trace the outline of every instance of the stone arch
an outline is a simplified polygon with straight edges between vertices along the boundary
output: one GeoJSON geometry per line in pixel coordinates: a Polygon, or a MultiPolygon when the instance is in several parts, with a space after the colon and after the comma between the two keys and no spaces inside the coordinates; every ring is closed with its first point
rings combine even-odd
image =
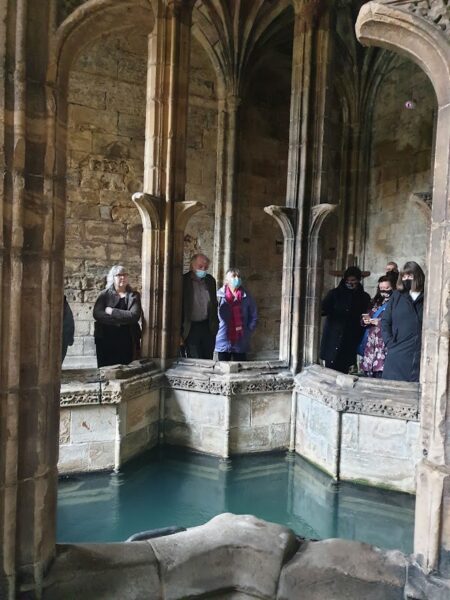
{"type": "MultiPolygon", "coordinates": [[[[446,577],[450,577],[450,520],[448,509],[450,498],[450,453],[448,445],[449,419],[449,340],[448,300],[450,289],[449,244],[450,186],[450,46],[447,32],[438,27],[426,8],[421,10],[422,18],[415,14],[415,4],[395,8],[376,2],[370,2],[361,8],[356,26],[357,37],[363,44],[381,46],[405,55],[421,67],[428,76],[434,88],[438,102],[437,131],[435,144],[436,150],[433,182],[433,200],[429,246],[427,297],[424,319],[421,379],[421,439],[423,458],[418,468],[415,534],[415,550],[423,567],[428,571],[438,570],[446,577]]],[[[441,13],[444,20],[446,7],[442,4],[441,13]]]]}
{"type": "MultiPolygon", "coordinates": [[[[60,25],[53,36],[47,72],[47,94],[50,118],[48,131],[49,139],[46,161],[46,171],[61,209],[57,212],[58,223],[56,230],[60,240],[61,246],[65,246],[65,221],[67,198],[66,181],[67,175],[69,114],[68,110],[69,76],[73,66],[83,50],[104,36],[139,27],[151,33],[155,23],[152,7],[148,0],[128,0],[118,3],[111,0],[89,0],[76,8],[60,25]]],[[[120,153],[119,143],[111,151],[113,155],[120,153]]],[[[135,218],[139,219],[137,210],[135,218]]]]}

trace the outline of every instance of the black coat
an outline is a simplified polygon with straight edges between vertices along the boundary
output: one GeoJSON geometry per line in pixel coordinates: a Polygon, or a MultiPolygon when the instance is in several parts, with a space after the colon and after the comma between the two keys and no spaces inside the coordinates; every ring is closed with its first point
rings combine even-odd
{"type": "Polygon", "coordinates": [[[421,352],[423,312],[423,302],[424,298],[422,293],[414,302],[409,292],[395,291],[392,296],[382,317],[381,325],[383,339],[387,348],[387,353],[383,373],[383,379],[403,381],[419,381],[421,352]]]}
{"type": "Polygon", "coordinates": [[[140,295],[128,287],[125,299],[126,308],[117,308],[121,300],[120,295],[116,292],[113,285],[100,293],[94,305],[93,314],[95,321],[94,335],[96,344],[98,367],[115,364],[127,364],[140,357],[140,347],[141,329],[139,324],[142,314],[140,295]],[[113,309],[111,314],[106,313],[107,306],[113,309]]]}
{"type": "Polygon", "coordinates": [[[327,317],[323,331],[320,352],[320,358],[328,362],[336,362],[344,367],[348,367],[356,361],[356,350],[363,334],[363,328],[361,324],[361,315],[367,312],[370,302],[370,296],[363,289],[362,284],[353,290],[347,288],[343,279],[337,288],[332,289],[326,296],[322,303],[322,315],[327,317]]]}

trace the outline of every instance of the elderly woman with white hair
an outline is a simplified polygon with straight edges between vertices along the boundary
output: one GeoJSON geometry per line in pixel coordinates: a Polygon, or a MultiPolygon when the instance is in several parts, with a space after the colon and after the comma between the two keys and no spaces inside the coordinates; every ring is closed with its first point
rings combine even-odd
{"type": "Polygon", "coordinates": [[[120,364],[128,364],[139,357],[141,330],[139,324],[142,311],[139,293],[132,290],[128,282],[128,276],[124,267],[119,265],[114,265],[108,273],[106,287],[99,295],[94,306],[93,313],[95,321],[95,330],[94,335],[95,339],[98,367],[120,364]]]}

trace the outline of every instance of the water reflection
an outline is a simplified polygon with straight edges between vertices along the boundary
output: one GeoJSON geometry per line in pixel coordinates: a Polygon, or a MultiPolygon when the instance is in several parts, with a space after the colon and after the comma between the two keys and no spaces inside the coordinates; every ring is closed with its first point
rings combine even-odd
{"type": "Polygon", "coordinates": [[[59,542],[120,541],[139,531],[173,525],[189,527],[201,524],[220,512],[250,513],[267,520],[287,525],[302,537],[318,539],[336,537],[360,540],[386,548],[399,548],[406,552],[412,552],[414,511],[414,498],[409,495],[342,483],[337,487],[329,477],[299,457],[280,454],[246,456],[224,461],[215,458],[167,449],[149,453],[128,464],[120,474],[90,474],[60,481],[58,505],[58,538],[59,542]]]}

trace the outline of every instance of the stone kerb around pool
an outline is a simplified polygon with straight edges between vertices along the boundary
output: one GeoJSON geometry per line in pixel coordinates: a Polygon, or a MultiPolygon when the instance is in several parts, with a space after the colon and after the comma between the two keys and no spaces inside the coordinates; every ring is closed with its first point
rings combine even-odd
{"type": "Polygon", "coordinates": [[[175,445],[225,458],[235,454],[287,450],[296,452],[335,478],[415,493],[415,467],[419,458],[419,387],[413,383],[375,381],[337,373],[317,365],[310,366],[294,378],[285,363],[278,361],[234,363],[181,359],[163,373],[150,361],[137,361],[126,367],[120,366],[97,370],[65,371],[61,391],[61,424],[59,469],[61,473],[119,468],[126,460],[158,444],[175,445]]]}
{"type": "Polygon", "coordinates": [[[297,397],[295,423],[295,451],[337,479],[384,487],[411,493],[415,493],[415,467],[420,457],[419,430],[419,385],[412,383],[374,380],[339,374],[335,371],[315,365],[306,369],[295,378],[295,393],[297,397]]]}
{"type": "MultiPolygon", "coordinates": [[[[57,546],[57,556],[44,582],[43,600],[54,600],[82,598],[86,600],[184,600],[188,598],[220,598],[224,600],[250,599],[271,600],[318,600],[344,598],[351,600],[400,600],[404,598],[408,569],[413,566],[412,560],[398,551],[384,551],[364,543],[335,539],[314,542],[298,539],[290,529],[246,515],[234,515],[226,513],[217,516],[204,525],[174,535],[132,543],[67,545],[57,546]]],[[[440,600],[445,595],[432,597],[440,600]]]]}
{"type": "Polygon", "coordinates": [[[293,377],[284,363],[278,361],[270,362],[230,363],[183,359],[166,372],[167,386],[164,397],[164,443],[191,448],[226,458],[233,454],[281,450],[289,448],[292,401],[293,377]]]}
{"type": "Polygon", "coordinates": [[[60,450],[58,468],[60,473],[118,469],[125,461],[157,444],[159,435],[160,407],[160,391],[163,384],[163,374],[149,361],[137,361],[126,367],[122,366],[89,370],[63,371],[60,402],[61,407],[60,420],[60,450]]]}

